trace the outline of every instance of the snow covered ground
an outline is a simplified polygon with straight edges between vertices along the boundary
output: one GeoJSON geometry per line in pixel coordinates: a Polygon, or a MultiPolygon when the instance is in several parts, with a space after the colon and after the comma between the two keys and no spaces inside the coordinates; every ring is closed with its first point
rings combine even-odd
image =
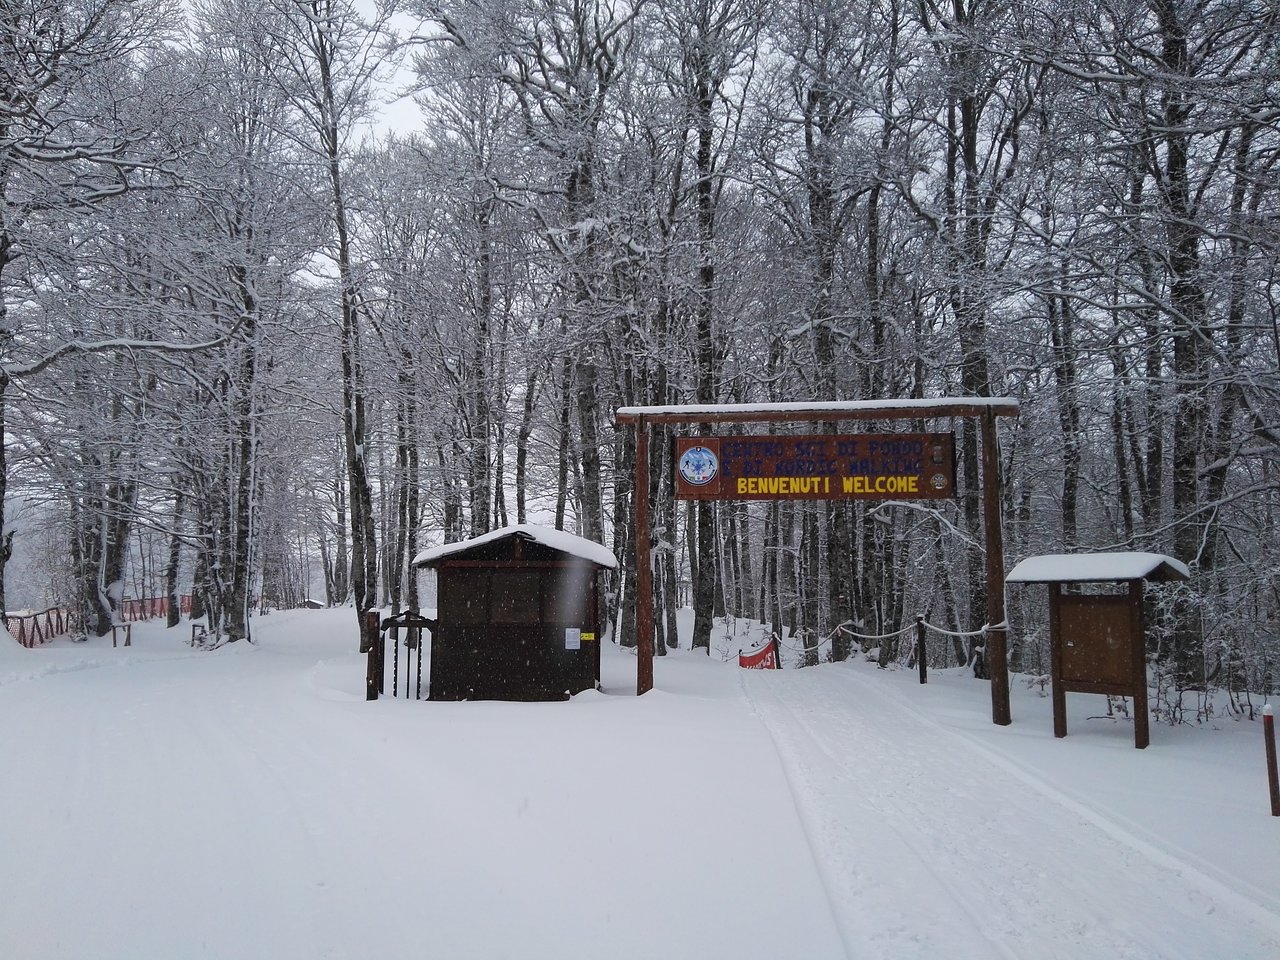
{"type": "Polygon", "coordinates": [[[934,672],[922,688],[911,671],[881,671],[863,661],[783,672],[748,671],[684,651],[656,661],[656,691],[634,698],[635,658],[607,646],[603,691],[560,704],[367,702],[350,610],[278,612],[255,622],[257,643],[195,653],[176,630],[140,624],[128,650],[98,641],[26,651],[0,636],[0,956],[14,960],[171,960],[175,958],[699,958],[844,958],[1258,960],[1280,957],[1280,820],[1269,817],[1260,723],[1226,721],[1207,727],[1153,725],[1151,748],[1136,752],[1127,722],[1101,717],[1103,698],[1069,695],[1070,737],[1053,740],[1048,699],[1015,682],[1012,727],[991,726],[988,687],[956,671],[934,672]]]}

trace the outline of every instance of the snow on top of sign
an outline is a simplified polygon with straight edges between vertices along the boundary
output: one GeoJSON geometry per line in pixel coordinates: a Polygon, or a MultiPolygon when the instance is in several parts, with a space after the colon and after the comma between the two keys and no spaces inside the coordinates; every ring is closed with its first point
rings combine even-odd
{"type": "Polygon", "coordinates": [[[611,551],[599,543],[553,528],[528,523],[507,526],[472,539],[442,545],[424,550],[413,559],[413,566],[421,566],[430,564],[452,555],[513,535],[521,536],[563,553],[588,560],[601,566],[612,569],[617,567],[617,560],[611,551]]]}
{"type": "Polygon", "coordinates": [[[1042,583],[1059,582],[1120,581],[1141,579],[1164,580],[1184,580],[1190,578],[1189,570],[1183,563],[1174,558],[1161,554],[1145,552],[1114,552],[1106,553],[1055,554],[1030,557],[1017,564],[1006,578],[1006,582],[1042,583]]]}
{"type": "Polygon", "coordinates": [[[962,397],[960,398],[851,400],[825,402],[821,401],[725,404],[700,404],[620,407],[616,412],[618,416],[652,416],[675,415],[707,416],[766,413],[786,413],[859,412],[894,409],[904,409],[998,407],[1018,407],[1018,400],[1008,397],[962,397]]]}

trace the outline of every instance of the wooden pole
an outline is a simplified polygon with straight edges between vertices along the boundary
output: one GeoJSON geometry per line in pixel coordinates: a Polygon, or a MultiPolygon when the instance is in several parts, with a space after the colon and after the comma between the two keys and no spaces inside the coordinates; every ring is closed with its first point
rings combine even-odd
{"type": "Polygon", "coordinates": [[[1011,723],[1007,651],[1007,631],[1005,603],[1004,557],[1001,518],[999,460],[995,414],[988,410],[981,418],[982,437],[984,538],[986,549],[986,586],[987,608],[986,652],[990,675],[993,723],[1004,726],[1011,723]]]}
{"type": "Polygon", "coordinates": [[[1149,711],[1145,653],[1145,620],[1143,612],[1143,580],[1132,580],[1128,586],[1130,617],[1130,652],[1132,676],[1135,748],[1144,750],[1150,743],[1149,722],[1149,711]]]}
{"type": "Polygon", "coordinates": [[[916,653],[918,664],[919,684],[927,684],[926,628],[924,615],[916,615],[916,637],[917,649],[916,653]]]}
{"type": "Polygon", "coordinates": [[[366,701],[378,700],[382,683],[379,654],[381,645],[378,641],[378,613],[375,609],[365,612],[364,623],[364,645],[367,651],[366,688],[366,701]]]}
{"type": "Polygon", "coordinates": [[[1061,619],[1062,593],[1060,583],[1052,582],[1048,584],[1049,594],[1050,635],[1051,649],[1050,662],[1053,721],[1054,737],[1059,738],[1067,737],[1067,722],[1063,670],[1063,639],[1061,619]]]}
{"type": "Polygon", "coordinates": [[[1266,704],[1263,709],[1264,738],[1267,761],[1271,811],[1272,817],[1280,817],[1280,779],[1277,772],[1277,759],[1273,710],[1271,704],[1266,704]]]}
{"type": "Polygon", "coordinates": [[[649,426],[642,417],[636,420],[636,439],[634,489],[636,527],[635,625],[637,640],[637,695],[642,695],[653,688],[653,602],[649,505],[649,426]]]}

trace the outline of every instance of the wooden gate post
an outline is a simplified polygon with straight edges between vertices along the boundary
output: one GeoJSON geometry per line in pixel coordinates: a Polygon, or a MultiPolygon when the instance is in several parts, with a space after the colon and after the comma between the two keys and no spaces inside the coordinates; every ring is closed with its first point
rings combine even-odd
{"type": "Polygon", "coordinates": [[[984,537],[986,552],[986,598],[987,602],[986,653],[990,679],[993,724],[1009,725],[1011,721],[1007,649],[1007,632],[1005,601],[1005,579],[1000,496],[1000,468],[995,415],[987,410],[981,417],[982,441],[982,468],[984,537]]]}
{"type": "Polygon", "coordinates": [[[916,635],[919,684],[927,684],[927,657],[925,616],[917,614],[916,619],[916,635]]]}
{"type": "Polygon", "coordinates": [[[381,645],[379,634],[379,619],[377,610],[370,610],[365,612],[363,629],[365,644],[367,646],[366,701],[378,700],[382,685],[381,645]]]}
{"type": "Polygon", "coordinates": [[[636,529],[635,530],[636,555],[635,599],[637,646],[637,696],[652,690],[654,645],[653,622],[652,554],[649,510],[649,427],[643,417],[636,420],[636,442],[634,488],[636,529]]]}

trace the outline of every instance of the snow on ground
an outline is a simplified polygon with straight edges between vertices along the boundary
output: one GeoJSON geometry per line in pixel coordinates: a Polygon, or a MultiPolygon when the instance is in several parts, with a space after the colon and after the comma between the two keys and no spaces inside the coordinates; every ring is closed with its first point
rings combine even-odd
{"type": "Polygon", "coordinates": [[[1101,717],[1103,698],[1069,695],[1070,737],[1053,740],[1048,698],[1015,683],[1012,727],[991,725],[988,687],[956,671],[934,671],[923,687],[909,670],[882,671],[862,661],[797,671],[742,671],[723,661],[739,644],[725,639],[712,658],[681,651],[656,661],[654,693],[634,698],[635,658],[606,646],[603,690],[555,704],[366,702],[352,611],[279,612],[255,621],[256,644],[193,652],[178,629],[136,625],[132,648],[62,643],[34,651],[0,645],[0,957],[89,960],[195,958],[803,958],[987,960],[991,958],[1280,958],[1280,821],[1269,817],[1259,723],[1153,728],[1151,748],[1136,752],[1127,722],[1101,717]]]}

